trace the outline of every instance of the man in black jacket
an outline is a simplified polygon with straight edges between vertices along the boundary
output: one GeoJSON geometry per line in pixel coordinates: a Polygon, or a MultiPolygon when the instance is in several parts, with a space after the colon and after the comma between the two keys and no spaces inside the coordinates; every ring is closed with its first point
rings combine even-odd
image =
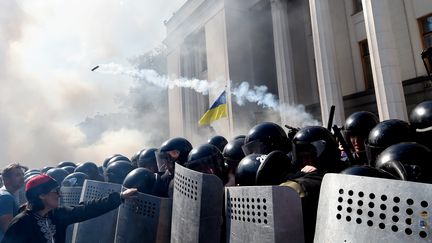
{"type": "Polygon", "coordinates": [[[59,185],[54,179],[45,174],[43,174],[33,178],[26,183],[26,195],[28,202],[27,208],[21,213],[14,218],[9,226],[1,243],[61,243],[65,242],[66,227],[71,224],[87,220],[99,216],[116,208],[121,204],[123,200],[135,197],[136,189],[128,189],[120,194],[116,192],[112,193],[108,196],[97,200],[88,201],[76,206],[64,207],[59,207],[59,185]]]}

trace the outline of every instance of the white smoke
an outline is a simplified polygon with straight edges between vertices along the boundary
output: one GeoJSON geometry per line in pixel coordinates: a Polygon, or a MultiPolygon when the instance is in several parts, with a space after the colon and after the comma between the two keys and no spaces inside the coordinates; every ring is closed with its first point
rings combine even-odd
{"type": "MultiPolygon", "coordinates": [[[[237,86],[232,88],[231,94],[236,104],[243,106],[248,102],[255,103],[261,107],[270,109],[278,112],[285,117],[290,126],[301,127],[320,124],[317,120],[313,119],[312,115],[306,112],[304,105],[296,105],[280,104],[276,96],[268,91],[268,87],[264,85],[256,86],[252,86],[247,82],[243,81],[237,86]]],[[[168,88],[179,87],[192,89],[199,93],[206,95],[212,89],[220,89],[220,82],[210,82],[205,80],[181,78],[175,79],[171,79],[165,75],[158,74],[155,70],[145,69],[139,69],[135,67],[125,67],[122,65],[114,63],[100,65],[96,71],[107,74],[120,75],[125,75],[131,77],[136,80],[144,81],[162,88],[168,88]]]]}
{"type": "Polygon", "coordinates": [[[160,43],[165,34],[165,27],[163,23],[185,0],[140,1],[96,0],[89,1],[84,4],[80,1],[36,0],[0,0],[0,135],[0,169],[10,162],[18,162],[33,168],[56,164],[60,161],[67,160],[78,162],[88,161],[101,162],[106,157],[114,153],[119,153],[129,156],[147,146],[159,146],[162,139],[166,139],[168,135],[163,119],[167,119],[166,112],[154,105],[159,105],[164,95],[160,88],[150,87],[125,77],[99,77],[89,70],[93,64],[108,60],[121,62],[138,53],[144,53],[160,43]]]}
{"type": "Polygon", "coordinates": [[[216,87],[205,80],[193,79],[189,79],[183,78],[171,80],[166,75],[162,75],[158,74],[155,70],[143,69],[139,69],[135,67],[125,67],[122,65],[114,63],[110,63],[108,64],[103,64],[96,70],[102,73],[120,75],[125,75],[133,78],[137,80],[141,80],[162,88],[170,88],[179,87],[190,88],[194,90],[199,93],[206,95],[211,88],[216,87]]]}

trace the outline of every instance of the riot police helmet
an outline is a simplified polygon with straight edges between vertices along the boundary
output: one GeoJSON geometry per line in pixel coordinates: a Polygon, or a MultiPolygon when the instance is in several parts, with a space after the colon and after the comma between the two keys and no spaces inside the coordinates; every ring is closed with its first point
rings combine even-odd
{"type": "Polygon", "coordinates": [[[348,137],[355,136],[359,136],[366,139],[369,133],[379,122],[379,121],[378,117],[374,114],[370,112],[366,111],[359,111],[353,113],[347,118],[343,127],[344,134],[348,137]]]}
{"type": "Polygon", "coordinates": [[[245,156],[244,151],[243,153],[242,147],[244,143],[245,138],[240,137],[229,142],[227,144],[224,148],[222,154],[226,162],[230,168],[233,167],[235,168],[238,164],[245,156]]]}
{"type": "Polygon", "coordinates": [[[235,181],[237,185],[242,186],[252,186],[256,185],[256,178],[257,172],[259,167],[266,157],[268,155],[258,154],[251,154],[246,156],[240,161],[240,162],[235,173],[235,181]]]}
{"type": "Polygon", "coordinates": [[[428,100],[430,101],[425,101],[419,104],[411,111],[409,120],[412,128],[414,129],[416,138],[416,142],[420,143],[426,146],[432,150],[432,138],[431,140],[432,134],[432,100],[428,100]]]}
{"type": "Polygon", "coordinates": [[[144,150],[145,152],[145,149],[143,149],[138,151],[131,157],[130,161],[132,165],[136,168],[138,167],[138,159],[140,155],[144,150]]]}
{"type": "Polygon", "coordinates": [[[208,139],[207,143],[215,146],[221,151],[223,151],[224,148],[228,142],[226,138],[220,135],[216,135],[208,139]]]}
{"type": "Polygon", "coordinates": [[[307,165],[313,166],[321,170],[333,169],[340,160],[340,154],[335,137],[326,128],[319,126],[309,126],[299,130],[294,137],[292,142],[293,146],[292,154],[293,164],[299,169],[300,169],[307,165]]]}
{"type": "Polygon", "coordinates": [[[342,171],[341,174],[349,175],[362,176],[379,178],[390,179],[396,179],[396,177],[389,173],[383,170],[374,167],[366,166],[352,166],[342,171]]]}
{"type": "Polygon", "coordinates": [[[69,166],[63,166],[65,167],[60,167],[63,169],[67,171],[69,175],[70,174],[73,173],[75,169],[75,167],[69,166]]]}
{"type": "Polygon", "coordinates": [[[176,162],[183,166],[186,163],[189,153],[193,148],[191,144],[187,139],[180,137],[175,137],[177,138],[172,138],[164,142],[161,146],[155,153],[157,161],[158,167],[159,172],[164,172],[168,170],[170,173],[174,173],[174,166],[176,162]]]}
{"type": "Polygon", "coordinates": [[[149,170],[144,168],[136,168],[128,174],[125,178],[123,182],[123,186],[126,188],[136,188],[139,192],[148,194],[152,194],[156,180],[156,174],[149,170]]]}
{"type": "Polygon", "coordinates": [[[63,179],[62,186],[65,187],[82,187],[86,179],[89,179],[89,177],[87,174],[80,172],[75,172],[71,174],[70,174],[63,179]]]}
{"type": "Polygon", "coordinates": [[[90,180],[100,180],[99,170],[96,164],[92,162],[85,162],[80,164],[75,168],[74,172],[80,172],[84,173],[88,176],[90,180]]]}
{"type": "Polygon", "coordinates": [[[376,168],[381,169],[390,173],[399,179],[403,180],[427,183],[432,183],[432,164],[430,160],[432,153],[426,146],[413,142],[403,142],[388,147],[379,155],[376,161],[376,168]]]}
{"type": "Polygon", "coordinates": [[[53,168],[49,170],[48,170],[46,174],[53,178],[55,180],[56,180],[60,186],[65,177],[69,175],[69,172],[62,168],[53,168]]]}
{"type": "Polygon", "coordinates": [[[132,164],[126,161],[116,161],[114,162],[109,164],[104,173],[106,183],[107,182],[119,184],[122,184],[125,178],[134,168],[132,164]]]}
{"type": "Polygon", "coordinates": [[[158,172],[158,169],[156,157],[155,152],[158,150],[155,148],[150,148],[141,152],[137,161],[137,166],[139,167],[148,169],[155,173],[158,172]]]}
{"type": "Polygon", "coordinates": [[[219,177],[225,184],[227,180],[227,175],[224,174],[225,171],[224,166],[224,159],[220,150],[215,146],[211,144],[204,144],[192,149],[188,156],[188,160],[185,164],[185,168],[186,167],[192,170],[200,172],[209,174],[213,174],[219,177]]]}
{"type": "Polygon", "coordinates": [[[61,161],[63,162],[59,162],[57,166],[58,168],[62,168],[66,166],[70,166],[74,167],[78,166],[74,163],[69,161],[61,161]]]}
{"type": "Polygon", "coordinates": [[[386,120],[379,123],[371,130],[365,144],[366,146],[366,153],[368,160],[369,166],[375,166],[375,161],[378,155],[384,150],[391,145],[403,142],[414,142],[414,135],[408,123],[404,121],[397,119],[389,119],[391,120],[386,120]]]}
{"type": "Polygon", "coordinates": [[[278,125],[274,123],[270,122],[263,122],[253,127],[248,133],[245,138],[244,146],[242,147],[245,154],[248,155],[253,153],[262,154],[267,154],[273,151],[278,150],[288,153],[291,149],[291,145],[289,140],[284,130],[278,125]]]}

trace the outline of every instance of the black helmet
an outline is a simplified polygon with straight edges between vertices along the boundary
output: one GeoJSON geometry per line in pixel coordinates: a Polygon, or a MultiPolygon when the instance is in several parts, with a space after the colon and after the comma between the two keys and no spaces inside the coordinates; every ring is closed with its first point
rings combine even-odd
{"type": "Polygon", "coordinates": [[[66,170],[68,173],[69,174],[73,173],[75,169],[75,167],[69,166],[64,166],[66,167],[62,167],[62,169],[66,170]]]}
{"type": "Polygon", "coordinates": [[[258,169],[256,177],[256,185],[278,185],[286,181],[287,175],[293,174],[297,171],[291,162],[291,158],[284,153],[280,151],[274,151],[267,155],[267,156],[261,164],[258,169]]]}
{"type": "Polygon", "coordinates": [[[125,178],[134,168],[131,163],[130,163],[126,161],[115,161],[117,162],[110,163],[106,169],[104,173],[106,182],[114,183],[118,184],[122,184],[125,178]]]}
{"type": "Polygon", "coordinates": [[[334,137],[326,128],[319,126],[309,126],[299,130],[294,137],[292,142],[293,144],[293,150],[292,154],[293,158],[293,163],[300,169],[307,165],[311,165],[319,169],[327,170],[328,169],[333,168],[340,159],[340,152],[336,141],[334,137]],[[307,160],[305,156],[313,156],[307,160]]]}
{"type": "Polygon", "coordinates": [[[126,177],[123,182],[123,186],[127,188],[136,188],[139,192],[148,194],[152,194],[155,182],[156,182],[156,174],[149,170],[144,168],[137,168],[130,172],[126,177]]]}
{"type": "Polygon", "coordinates": [[[61,161],[63,162],[59,162],[57,166],[59,168],[66,167],[64,166],[69,166],[76,167],[76,164],[72,162],[68,161],[61,161]]]}
{"type": "Polygon", "coordinates": [[[56,180],[59,185],[61,185],[62,182],[65,177],[69,175],[69,172],[62,168],[53,168],[49,170],[48,170],[46,174],[53,178],[55,180],[56,180]]]}
{"type": "Polygon", "coordinates": [[[383,150],[392,145],[402,142],[412,142],[414,139],[413,133],[408,123],[404,121],[396,119],[389,119],[391,120],[386,120],[379,123],[373,128],[369,134],[368,138],[366,142],[366,152],[369,163],[369,165],[374,166],[377,157],[383,150]]]}
{"type": "Polygon", "coordinates": [[[158,151],[155,152],[157,160],[158,168],[159,172],[165,172],[168,168],[170,172],[173,173],[175,162],[180,163],[178,164],[183,165],[187,160],[189,152],[192,150],[192,146],[190,142],[184,138],[180,137],[176,137],[168,140],[164,142],[161,146],[158,151]],[[168,153],[171,151],[178,151],[178,157],[174,158],[168,153]]]}
{"type": "Polygon", "coordinates": [[[376,167],[390,173],[399,179],[403,180],[432,183],[432,163],[430,160],[432,153],[427,147],[417,143],[411,142],[405,142],[393,145],[384,150],[378,157],[376,161],[376,167]]]}
{"type": "Polygon", "coordinates": [[[130,163],[132,162],[125,156],[121,155],[117,155],[117,156],[112,157],[107,164],[107,166],[111,163],[118,161],[126,161],[130,163]]]}
{"type": "Polygon", "coordinates": [[[425,101],[417,105],[412,111],[410,115],[410,123],[411,127],[415,130],[416,134],[416,141],[426,146],[432,150],[432,138],[431,140],[432,134],[432,102],[431,100],[425,101]]]}
{"type": "Polygon", "coordinates": [[[275,150],[279,150],[287,153],[291,150],[291,145],[287,136],[284,130],[278,125],[274,123],[268,122],[263,122],[253,127],[249,132],[245,139],[245,142],[242,148],[245,154],[248,155],[254,153],[263,154],[267,154],[275,150]]]}
{"type": "Polygon", "coordinates": [[[234,137],[234,140],[239,139],[245,139],[246,137],[246,135],[236,135],[238,136],[234,137]]]}
{"type": "Polygon", "coordinates": [[[75,172],[71,174],[70,174],[64,178],[63,183],[62,181],[62,186],[67,187],[82,187],[86,179],[89,179],[88,175],[84,173],[80,172],[75,172]]]}
{"type": "Polygon", "coordinates": [[[245,137],[241,138],[238,138],[231,141],[227,144],[223,150],[222,154],[225,160],[229,167],[230,168],[236,168],[238,164],[245,156],[244,151],[243,153],[242,147],[244,144],[245,137]]]}
{"type": "Polygon", "coordinates": [[[110,160],[114,157],[119,156],[123,156],[120,154],[114,154],[110,156],[106,158],[105,158],[102,166],[105,168],[107,167],[110,160]]]}
{"type": "Polygon", "coordinates": [[[396,177],[395,177],[389,173],[380,169],[368,166],[352,166],[342,171],[341,174],[350,175],[362,176],[379,178],[390,179],[396,179],[396,177]]]}
{"type": "Polygon", "coordinates": [[[365,138],[367,138],[369,133],[379,122],[379,121],[378,117],[374,114],[370,112],[366,111],[360,111],[352,114],[346,119],[344,127],[344,131],[346,136],[349,137],[355,135],[355,136],[359,136],[365,138]]]}
{"type": "Polygon", "coordinates": [[[45,173],[49,170],[55,167],[50,166],[46,166],[41,169],[41,173],[45,173]]]}
{"type": "Polygon", "coordinates": [[[218,135],[217,135],[208,139],[207,143],[216,146],[220,151],[224,151],[223,150],[225,146],[228,142],[225,137],[218,135]]]}
{"type": "Polygon", "coordinates": [[[425,101],[419,104],[411,111],[409,120],[413,128],[421,130],[423,129],[427,129],[432,127],[432,100],[428,100],[430,101],[425,101]]]}
{"type": "Polygon", "coordinates": [[[25,170],[24,175],[28,175],[27,174],[36,172],[40,174],[41,172],[41,170],[37,169],[31,169],[26,171],[25,170]]]}
{"type": "Polygon", "coordinates": [[[188,160],[185,164],[185,168],[186,167],[192,170],[200,172],[209,174],[213,174],[217,176],[226,184],[227,176],[223,173],[226,171],[224,167],[224,159],[220,150],[215,146],[211,144],[204,144],[192,150],[191,151],[188,156],[188,160]]]}
{"type": "Polygon", "coordinates": [[[235,181],[237,185],[242,186],[252,186],[256,185],[256,178],[257,172],[259,167],[266,157],[268,155],[258,154],[250,154],[243,158],[238,165],[235,175],[235,181]]]}
{"type": "Polygon", "coordinates": [[[24,176],[24,180],[28,179],[28,178],[33,176],[35,175],[39,175],[42,173],[39,171],[32,171],[28,173],[25,173],[24,176]]]}
{"type": "Polygon", "coordinates": [[[137,163],[138,167],[145,168],[146,168],[154,172],[154,173],[158,172],[158,169],[156,157],[155,152],[158,150],[155,148],[150,148],[141,152],[141,153],[137,161],[137,163]]]}
{"type": "Polygon", "coordinates": [[[138,167],[138,159],[140,155],[144,150],[145,152],[145,149],[141,149],[143,150],[140,150],[133,155],[130,160],[132,165],[136,168],[138,167]]]}
{"type": "Polygon", "coordinates": [[[80,172],[84,173],[88,176],[90,180],[100,180],[100,177],[98,168],[96,164],[92,162],[85,162],[81,164],[80,164],[75,168],[74,172],[80,172]]]}

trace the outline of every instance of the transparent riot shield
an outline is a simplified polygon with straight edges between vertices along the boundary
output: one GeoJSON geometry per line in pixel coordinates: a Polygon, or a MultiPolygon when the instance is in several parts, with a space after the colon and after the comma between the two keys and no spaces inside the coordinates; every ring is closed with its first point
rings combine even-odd
{"type": "Polygon", "coordinates": [[[219,243],[220,239],[222,223],[223,189],[223,183],[217,176],[196,172],[176,164],[175,170],[173,200],[171,235],[171,242],[174,243],[178,242],[182,243],[189,242],[201,242],[210,243],[215,242],[219,243]]]}
{"type": "Polygon", "coordinates": [[[115,237],[115,243],[134,243],[136,242],[149,243],[157,242],[162,243],[167,243],[170,241],[171,225],[172,199],[156,197],[148,194],[139,193],[137,199],[127,200],[119,207],[117,225],[115,237]]]}
{"type": "Polygon", "coordinates": [[[328,174],[324,177],[320,193],[318,212],[314,242],[407,242],[432,242],[431,206],[432,202],[432,185],[412,182],[337,174],[328,174]]]}
{"type": "MultiPolygon", "coordinates": [[[[82,222],[78,223],[74,225],[73,236],[72,242],[77,243],[108,243],[114,241],[115,231],[117,219],[118,209],[115,209],[98,217],[82,222]]],[[[108,195],[113,192],[121,192],[121,185],[111,183],[88,180],[87,179],[84,183],[82,191],[80,198],[80,202],[87,201],[104,197],[108,195]]]]}
{"type": "MultiPolygon", "coordinates": [[[[63,206],[68,206],[75,205],[79,204],[79,201],[82,190],[82,187],[61,187],[60,190],[61,190],[60,205],[63,206]]],[[[66,230],[66,234],[65,243],[70,243],[72,242],[72,238],[73,230],[74,225],[69,225],[66,230]]]]}
{"type": "Polygon", "coordinates": [[[226,226],[227,242],[234,243],[246,242],[251,243],[257,243],[274,242],[299,243],[304,242],[303,222],[302,213],[302,205],[299,195],[295,191],[288,187],[274,186],[253,186],[249,187],[229,187],[225,188],[225,206],[226,226]]]}

